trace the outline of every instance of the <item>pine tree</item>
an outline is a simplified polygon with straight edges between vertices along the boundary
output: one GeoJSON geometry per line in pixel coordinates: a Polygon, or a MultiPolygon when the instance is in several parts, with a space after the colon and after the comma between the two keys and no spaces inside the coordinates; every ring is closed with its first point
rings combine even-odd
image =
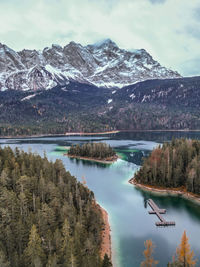
{"type": "Polygon", "coordinates": [[[44,252],[42,248],[41,241],[41,239],[38,233],[37,234],[37,229],[35,225],[33,225],[30,233],[28,245],[26,249],[25,250],[25,255],[27,262],[29,265],[30,266],[36,267],[43,266],[43,264],[42,263],[45,256],[44,257],[44,252]]]}
{"type": "Polygon", "coordinates": [[[176,257],[173,258],[173,262],[172,266],[188,267],[192,267],[196,265],[196,261],[194,258],[194,253],[195,252],[191,251],[190,246],[188,242],[188,237],[186,236],[186,232],[185,230],[182,236],[181,242],[176,251],[176,257]]]}
{"type": "Polygon", "coordinates": [[[112,267],[112,263],[111,263],[109,258],[107,254],[105,254],[104,257],[102,265],[102,267],[112,267]]]}
{"type": "Polygon", "coordinates": [[[155,245],[154,244],[152,241],[153,240],[147,240],[144,242],[145,248],[145,249],[143,253],[143,254],[145,258],[145,260],[141,263],[141,267],[152,267],[157,265],[158,263],[158,261],[154,259],[152,255],[154,252],[155,245]]]}
{"type": "Polygon", "coordinates": [[[10,264],[6,259],[4,252],[0,250],[0,267],[10,267],[11,265],[10,264]]]}
{"type": "Polygon", "coordinates": [[[47,265],[46,263],[46,267],[57,267],[58,266],[57,263],[57,258],[55,252],[53,255],[49,255],[47,265]]]}

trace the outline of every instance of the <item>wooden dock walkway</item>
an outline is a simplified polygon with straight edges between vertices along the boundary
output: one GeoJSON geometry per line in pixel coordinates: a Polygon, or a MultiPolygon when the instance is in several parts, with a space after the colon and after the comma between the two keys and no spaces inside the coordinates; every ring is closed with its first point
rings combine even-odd
{"type": "Polygon", "coordinates": [[[165,214],[166,213],[166,209],[161,209],[156,205],[152,199],[149,199],[148,202],[149,205],[152,209],[152,211],[149,211],[149,214],[153,214],[157,215],[158,219],[159,217],[160,222],[156,222],[156,224],[155,222],[156,226],[168,226],[175,225],[175,222],[173,221],[166,221],[161,214],[165,214]]]}

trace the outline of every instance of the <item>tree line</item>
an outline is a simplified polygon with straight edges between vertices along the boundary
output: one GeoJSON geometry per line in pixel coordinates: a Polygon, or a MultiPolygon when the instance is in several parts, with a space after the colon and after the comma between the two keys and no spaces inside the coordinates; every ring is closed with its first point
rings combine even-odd
{"type": "Polygon", "coordinates": [[[167,142],[153,150],[151,154],[144,161],[142,166],[139,171],[135,175],[135,180],[140,183],[152,185],[157,186],[173,188],[184,187],[188,191],[196,194],[200,194],[200,141],[196,140],[186,139],[173,139],[169,144],[167,142]]]}
{"type": "Polygon", "coordinates": [[[110,158],[114,156],[116,156],[116,152],[113,150],[111,146],[104,143],[98,142],[100,143],[87,143],[80,145],[79,144],[71,146],[68,152],[69,155],[76,156],[93,158],[98,159],[105,159],[110,158]]]}
{"type": "Polygon", "coordinates": [[[13,151],[10,147],[0,148],[0,267],[7,267],[38,266],[53,267],[59,266],[68,267],[103,267],[112,266],[106,254],[104,260],[100,259],[101,233],[103,225],[102,215],[99,209],[96,208],[94,196],[94,193],[80,183],[66,171],[61,161],[49,162],[46,156],[42,157],[31,152],[27,153],[17,148],[13,151]]]}

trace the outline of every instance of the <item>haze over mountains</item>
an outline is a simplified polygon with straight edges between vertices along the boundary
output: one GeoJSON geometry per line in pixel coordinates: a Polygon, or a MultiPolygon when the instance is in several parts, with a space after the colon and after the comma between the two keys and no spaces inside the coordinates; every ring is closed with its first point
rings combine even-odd
{"type": "Polygon", "coordinates": [[[111,39],[107,39],[102,42],[86,46],[73,42],[63,47],[56,45],[44,48],[43,51],[31,50],[25,49],[19,52],[15,51],[3,44],[0,44],[0,90],[3,91],[7,89],[20,90],[33,90],[50,89],[58,85],[66,85],[70,80],[106,88],[115,87],[119,88],[149,79],[157,79],[176,78],[181,77],[179,73],[166,68],[162,66],[156,61],[152,57],[146,50],[142,49],[129,51],[119,48],[111,39]]]}

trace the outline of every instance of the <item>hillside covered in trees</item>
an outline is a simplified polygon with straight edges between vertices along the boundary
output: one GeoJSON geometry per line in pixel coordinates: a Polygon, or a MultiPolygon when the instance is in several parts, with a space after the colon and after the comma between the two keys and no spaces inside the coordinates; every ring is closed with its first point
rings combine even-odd
{"type": "Polygon", "coordinates": [[[44,266],[53,267],[57,266],[92,267],[110,266],[104,262],[109,262],[107,256],[103,263],[100,257],[101,233],[103,224],[101,212],[96,206],[93,193],[79,182],[66,171],[61,161],[58,160],[54,163],[47,160],[46,156],[42,157],[32,153],[26,153],[17,149],[13,151],[8,146],[4,149],[0,148],[0,266],[14,267],[21,266],[44,266]]]}
{"type": "Polygon", "coordinates": [[[64,134],[67,132],[102,132],[116,130],[155,130],[200,129],[200,77],[159,80],[149,80],[124,87],[119,90],[113,89],[100,88],[92,85],[71,81],[67,84],[62,86],[57,86],[49,90],[28,91],[8,90],[0,92],[0,136],[13,136],[43,134],[64,134]]]}
{"type": "Polygon", "coordinates": [[[111,160],[117,159],[117,157],[116,153],[112,148],[111,146],[106,144],[107,143],[98,142],[100,143],[86,143],[82,145],[77,144],[76,146],[72,145],[69,150],[68,153],[69,156],[73,156],[84,157],[95,159],[113,161],[111,160]]]}
{"type": "Polygon", "coordinates": [[[196,140],[184,139],[176,139],[169,143],[164,143],[162,147],[160,146],[153,150],[149,157],[145,159],[143,164],[139,171],[136,173],[134,178],[136,182],[156,186],[173,188],[184,187],[188,191],[196,194],[200,194],[200,141],[196,140]]]}

